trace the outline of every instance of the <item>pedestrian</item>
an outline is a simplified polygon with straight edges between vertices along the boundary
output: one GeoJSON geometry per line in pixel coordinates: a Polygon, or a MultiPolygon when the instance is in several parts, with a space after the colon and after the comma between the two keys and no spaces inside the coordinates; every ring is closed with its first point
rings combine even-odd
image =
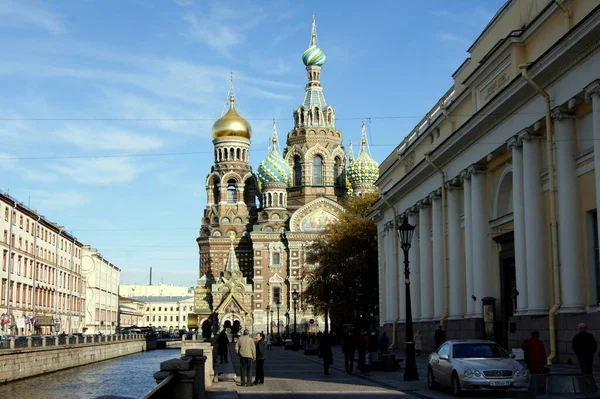
{"type": "Polygon", "coordinates": [[[253,384],[264,384],[264,364],[265,360],[266,344],[264,334],[258,332],[256,335],[256,376],[253,384]]]}
{"type": "Polygon", "coordinates": [[[421,334],[420,335],[420,330],[417,330],[413,338],[415,347],[415,352],[417,357],[418,356],[420,355],[422,350],[423,350],[423,338],[421,334]]]}
{"type": "Polygon", "coordinates": [[[597,344],[593,335],[587,332],[587,327],[585,323],[581,323],[578,325],[579,333],[574,336],[572,343],[572,348],[577,356],[582,374],[592,374],[593,356],[597,349],[597,344]]]}
{"type": "Polygon", "coordinates": [[[342,349],[344,354],[345,360],[345,371],[349,374],[353,372],[354,362],[354,358],[357,344],[355,335],[351,329],[344,336],[342,342],[342,349]]]}
{"type": "Polygon", "coordinates": [[[384,354],[390,353],[389,352],[389,344],[390,342],[386,332],[384,331],[379,339],[379,358],[382,359],[384,354]]]}
{"type": "Polygon", "coordinates": [[[272,349],[272,334],[270,333],[267,334],[266,343],[267,349],[270,350],[272,349]]]}
{"type": "Polygon", "coordinates": [[[333,356],[331,348],[330,338],[328,333],[324,333],[321,337],[320,346],[320,352],[323,359],[324,371],[324,375],[330,375],[329,370],[329,366],[333,364],[333,356]]]}
{"type": "Polygon", "coordinates": [[[370,360],[368,362],[368,356],[369,338],[367,334],[366,330],[362,329],[360,335],[358,342],[357,348],[358,356],[358,367],[361,371],[361,373],[365,373],[369,371],[370,360]]]}
{"type": "Polygon", "coordinates": [[[217,351],[220,359],[219,363],[228,363],[228,347],[229,341],[224,328],[221,333],[218,335],[217,340],[217,351]]]}
{"type": "Polygon", "coordinates": [[[435,346],[435,350],[437,350],[446,340],[446,333],[444,330],[442,325],[440,324],[434,335],[435,346]]]}
{"type": "Polygon", "coordinates": [[[539,331],[533,330],[530,337],[522,342],[521,347],[524,352],[524,359],[531,374],[541,374],[546,363],[546,353],[544,344],[539,338],[539,331]]]}
{"type": "Polygon", "coordinates": [[[379,335],[375,327],[371,327],[370,332],[368,338],[369,338],[368,343],[368,351],[370,356],[370,360],[373,361],[373,360],[378,358],[379,348],[379,335]]]}
{"type": "Polygon", "coordinates": [[[256,358],[256,347],[254,342],[249,335],[249,330],[245,329],[243,332],[243,336],[238,339],[236,343],[235,350],[240,357],[241,381],[241,386],[253,386],[252,379],[252,363],[256,358]]]}

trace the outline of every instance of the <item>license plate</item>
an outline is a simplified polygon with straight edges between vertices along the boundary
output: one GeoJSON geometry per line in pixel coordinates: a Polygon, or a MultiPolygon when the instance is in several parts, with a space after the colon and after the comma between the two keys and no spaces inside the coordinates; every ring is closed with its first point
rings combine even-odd
{"type": "Polygon", "coordinates": [[[490,381],[490,386],[510,386],[511,382],[509,381],[490,381]]]}

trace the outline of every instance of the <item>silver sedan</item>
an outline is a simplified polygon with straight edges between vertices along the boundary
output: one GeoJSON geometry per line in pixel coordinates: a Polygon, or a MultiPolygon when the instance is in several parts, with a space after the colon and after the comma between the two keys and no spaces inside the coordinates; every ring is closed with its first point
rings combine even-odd
{"type": "Polygon", "coordinates": [[[433,390],[441,386],[451,386],[452,393],[457,396],[463,391],[499,390],[504,391],[510,388],[526,388],[529,380],[529,371],[518,362],[495,342],[484,340],[450,340],[441,345],[437,351],[430,354],[428,369],[428,387],[433,390]]]}

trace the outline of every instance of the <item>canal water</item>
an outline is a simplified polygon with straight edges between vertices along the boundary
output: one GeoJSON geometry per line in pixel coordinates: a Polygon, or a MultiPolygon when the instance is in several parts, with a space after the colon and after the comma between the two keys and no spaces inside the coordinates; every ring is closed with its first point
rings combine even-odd
{"type": "Polygon", "coordinates": [[[0,386],[0,399],[26,399],[33,398],[56,399],[88,399],[106,395],[114,395],[135,398],[140,398],[157,385],[152,375],[159,370],[161,362],[180,357],[180,349],[169,349],[165,350],[156,350],[105,361],[10,383],[0,386]]]}

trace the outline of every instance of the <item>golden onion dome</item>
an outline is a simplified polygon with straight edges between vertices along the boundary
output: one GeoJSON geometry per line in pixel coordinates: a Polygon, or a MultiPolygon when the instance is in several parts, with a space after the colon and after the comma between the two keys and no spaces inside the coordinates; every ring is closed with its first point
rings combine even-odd
{"type": "Polygon", "coordinates": [[[247,120],[246,120],[237,113],[234,107],[234,97],[230,96],[230,107],[227,113],[217,120],[212,127],[212,133],[213,139],[234,138],[238,138],[250,140],[251,136],[251,127],[247,120]]]}

